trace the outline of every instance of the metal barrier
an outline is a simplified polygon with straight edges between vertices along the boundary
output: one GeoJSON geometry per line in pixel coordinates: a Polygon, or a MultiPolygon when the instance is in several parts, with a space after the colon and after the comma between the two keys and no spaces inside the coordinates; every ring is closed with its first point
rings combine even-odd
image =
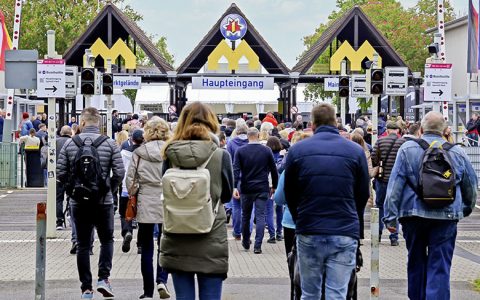
{"type": "Polygon", "coordinates": [[[379,215],[379,208],[371,208],[371,267],[370,284],[371,290],[370,299],[378,299],[380,294],[379,278],[379,222],[381,221],[379,215]]]}
{"type": "Polygon", "coordinates": [[[35,300],[45,300],[45,292],[46,258],[46,202],[37,203],[36,226],[36,261],[35,284],[35,300]]]}
{"type": "Polygon", "coordinates": [[[18,169],[17,171],[18,159],[18,143],[0,143],[0,188],[17,188],[18,169]]]}
{"type": "Polygon", "coordinates": [[[477,175],[477,177],[479,180],[479,185],[480,183],[480,147],[476,146],[469,146],[463,148],[466,153],[468,156],[472,164],[474,170],[477,175]]]}

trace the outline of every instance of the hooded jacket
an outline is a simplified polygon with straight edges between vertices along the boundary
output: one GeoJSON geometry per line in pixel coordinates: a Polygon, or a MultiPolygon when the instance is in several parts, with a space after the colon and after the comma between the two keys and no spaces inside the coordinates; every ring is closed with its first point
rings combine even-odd
{"type": "MultiPolygon", "coordinates": [[[[227,237],[226,214],[222,204],[220,207],[211,231],[206,234],[174,234],[164,233],[161,240],[160,253],[160,265],[170,272],[190,272],[204,274],[214,274],[226,277],[228,272],[228,244],[227,237]]],[[[231,159],[229,154],[210,141],[174,141],[165,149],[167,158],[164,164],[164,172],[173,165],[182,168],[195,168],[203,164],[214,151],[215,153],[205,168],[209,170],[211,177],[210,191],[213,207],[220,201],[225,204],[230,201],[233,190],[233,176],[231,159]]]]}
{"type": "Polygon", "coordinates": [[[133,186],[137,181],[139,185],[137,199],[137,214],[136,218],[139,223],[158,224],[163,223],[163,208],[162,185],[162,169],[163,159],[160,151],[165,142],[157,140],[139,146],[133,153],[131,162],[129,165],[126,178],[127,189],[131,191],[133,186]]]}
{"type": "Polygon", "coordinates": [[[236,152],[239,148],[248,144],[248,139],[246,135],[247,134],[243,134],[239,135],[233,139],[230,140],[227,145],[227,150],[231,157],[232,161],[234,160],[234,156],[236,152]]]}

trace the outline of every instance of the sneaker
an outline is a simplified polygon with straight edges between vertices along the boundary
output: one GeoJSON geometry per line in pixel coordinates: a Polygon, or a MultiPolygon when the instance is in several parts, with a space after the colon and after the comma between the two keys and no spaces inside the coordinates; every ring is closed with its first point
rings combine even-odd
{"type": "Polygon", "coordinates": [[[283,241],[283,235],[281,234],[277,234],[276,236],[276,240],[279,241],[283,241]]]}
{"type": "Polygon", "coordinates": [[[113,299],[114,297],[113,291],[111,287],[110,283],[108,279],[104,280],[99,280],[97,283],[97,291],[101,294],[103,295],[104,299],[113,299]]]}
{"type": "Polygon", "coordinates": [[[267,243],[274,244],[276,243],[276,241],[275,237],[272,237],[268,239],[267,242],[267,243]]]}
{"type": "Polygon", "coordinates": [[[241,241],[241,236],[234,236],[234,239],[237,241],[241,241]]]}
{"type": "Polygon", "coordinates": [[[127,253],[130,251],[130,244],[132,240],[132,234],[131,232],[127,232],[123,240],[122,247],[122,252],[127,253]]]}
{"type": "Polygon", "coordinates": [[[83,292],[81,296],[81,299],[94,299],[94,295],[93,291],[89,290],[87,290],[83,292]]]}
{"type": "Polygon", "coordinates": [[[167,299],[171,297],[171,295],[167,288],[166,284],[162,283],[158,283],[160,284],[157,284],[157,289],[159,293],[160,297],[160,299],[167,299]]]}
{"type": "Polygon", "coordinates": [[[144,295],[143,293],[141,296],[140,295],[138,299],[145,299],[143,300],[148,299],[153,299],[153,297],[149,297],[144,295]]]}
{"type": "Polygon", "coordinates": [[[74,242],[73,241],[72,246],[70,250],[70,254],[76,254],[77,250],[77,244],[78,243],[74,242]]]}
{"type": "Polygon", "coordinates": [[[254,250],[254,254],[261,254],[262,252],[261,248],[255,248],[254,250]]]}
{"type": "Polygon", "coordinates": [[[391,242],[391,246],[399,246],[399,244],[398,240],[394,239],[392,239],[391,242]]]}
{"type": "Polygon", "coordinates": [[[63,225],[57,225],[56,228],[57,231],[60,231],[64,229],[63,225]]]}

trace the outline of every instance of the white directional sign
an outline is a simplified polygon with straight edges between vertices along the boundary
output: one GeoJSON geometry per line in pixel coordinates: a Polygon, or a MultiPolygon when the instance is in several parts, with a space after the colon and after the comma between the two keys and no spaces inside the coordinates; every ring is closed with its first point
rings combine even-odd
{"type": "Polygon", "coordinates": [[[339,79],[338,77],[336,78],[325,78],[324,81],[324,91],[332,91],[334,92],[339,91],[339,79]]]}
{"type": "Polygon", "coordinates": [[[367,84],[366,75],[352,75],[351,80],[351,91],[350,96],[356,98],[365,98],[369,96],[367,93],[367,84]]]}
{"type": "Polygon", "coordinates": [[[385,94],[393,96],[404,96],[407,94],[408,84],[408,67],[385,67],[385,94]]]}
{"type": "Polygon", "coordinates": [[[452,92],[452,64],[440,64],[426,64],[425,67],[424,94],[424,101],[450,101],[452,92]]]}
{"type": "Polygon", "coordinates": [[[42,60],[37,60],[37,97],[46,98],[65,98],[66,94],[65,83],[65,61],[62,59],[46,59],[42,60]]]}
{"type": "Polygon", "coordinates": [[[139,76],[132,76],[118,75],[114,75],[113,84],[114,89],[141,89],[142,78],[139,76]]]}

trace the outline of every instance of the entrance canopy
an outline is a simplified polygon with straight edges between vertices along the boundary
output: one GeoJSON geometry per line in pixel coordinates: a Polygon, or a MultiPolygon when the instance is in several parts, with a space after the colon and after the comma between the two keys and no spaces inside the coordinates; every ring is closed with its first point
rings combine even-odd
{"type": "MultiPolygon", "coordinates": [[[[407,66],[400,56],[396,52],[388,41],[378,29],[373,24],[360,7],[356,6],[332,23],[323,33],[314,45],[310,47],[293,68],[292,71],[300,73],[300,76],[309,73],[311,68],[320,56],[336,39],[340,43],[348,42],[353,48],[354,52],[350,51],[350,56],[347,52],[341,59],[345,57],[350,61],[354,58],[355,54],[360,55],[362,46],[366,48],[368,42],[379,55],[382,61],[382,66],[398,66],[405,67],[407,66]]],[[[358,58],[362,61],[365,57],[358,58]]]]}

